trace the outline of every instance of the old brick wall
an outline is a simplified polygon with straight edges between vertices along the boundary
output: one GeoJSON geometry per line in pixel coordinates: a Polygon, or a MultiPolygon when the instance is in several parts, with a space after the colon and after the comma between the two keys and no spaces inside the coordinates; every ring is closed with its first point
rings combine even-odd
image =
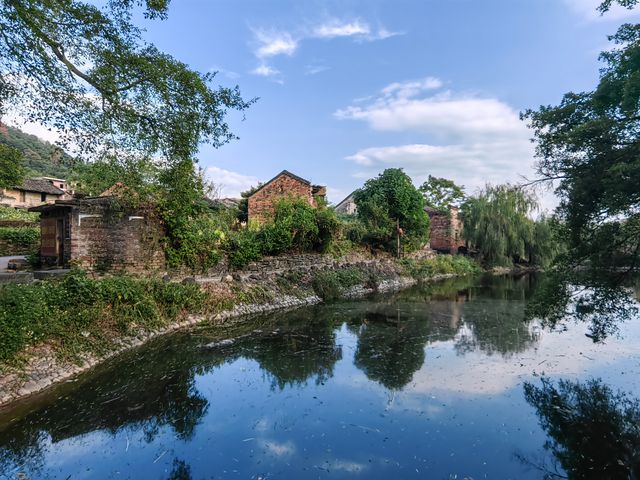
{"type": "Polygon", "coordinates": [[[75,208],[71,219],[70,254],[71,261],[83,268],[100,271],[125,271],[133,273],[144,273],[164,268],[165,262],[164,253],[161,247],[161,240],[164,236],[164,228],[153,210],[127,211],[116,211],[108,205],[84,205],[79,208],[75,208]]]}
{"type": "Polygon", "coordinates": [[[459,217],[457,209],[453,208],[447,213],[434,213],[430,214],[430,247],[435,250],[444,251],[451,253],[457,253],[459,247],[464,247],[465,243],[462,237],[462,223],[459,217]]]}
{"type": "Polygon", "coordinates": [[[283,174],[252,195],[248,200],[248,217],[250,222],[264,223],[270,219],[274,214],[275,202],[280,198],[285,198],[289,196],[295,196],[303,198],[313,205],[314,204],[311,192],[311,185],[305,183],[288,175],[283,174]]]}

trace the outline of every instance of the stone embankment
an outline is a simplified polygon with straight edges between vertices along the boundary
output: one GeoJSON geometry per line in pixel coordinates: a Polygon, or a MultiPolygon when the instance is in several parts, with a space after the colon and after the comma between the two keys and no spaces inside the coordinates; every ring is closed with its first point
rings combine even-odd
{"type": "MultiPolygon", "coordinates": [[[[0,375],[0,408],[4,408],[20,399],[34,395],[62,382],[68,381],[79,374],[125,351],[142,345],[154,337],[207,322],[214,325],[237,321],[250,315],[270,313],[277,310],[292,309],[320,303],[324,301],[311,290],[305,290],[290,294],[279,292],[268,301],[236,304],[231,308],[212,315],[189,315],[182,321],[172,323],[155,331],[140,331],[136,335],[124,337],[114,341],[114,348],[106,354],[100,356],[88,353],[82,355],[76,363],[66,362],[56,356],[51,346],[42,345],[29,349],[24,356],[26,360],[19,367],[7,368],[0,375]]],[[[338,261],[329,256],[311,255],[301,255],[287,258],[267,259],[250,266],[248,270],[234,274],[233,282],[241,284],[248,282],[256,285],[273,283],[274,276],[322,270],[339,270],[345,268],[374,268],[383,273],[384,277],[375,288],[363,284],[352,287],[343,292],[342,297],[353,299],[379,292],[387,292],[401,289],[414,285],[416,280],[402,275],[396,264],[389,260],[379,260],[368,258],[354,258],[338,261]]],[[[195,279],[199,284],[215,283],[222,284],[230,281],[226,271],[222,270],[223,276],[195,279]]],[[[441,275],[432,278],[433,281],[456,275],[441,275]]]]}

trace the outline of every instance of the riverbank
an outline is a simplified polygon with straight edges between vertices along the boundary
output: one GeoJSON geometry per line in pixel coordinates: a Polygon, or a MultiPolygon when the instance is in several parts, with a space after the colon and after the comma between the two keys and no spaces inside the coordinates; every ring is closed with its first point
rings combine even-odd
{"type": "MultiPolygon", "coordinates": [[[[240,320],[248,316],[301,307],[339,298],[358,298],[378,292],[388,292],[408,287],[420,281],[433,281],[471,273],[469,261],[456,263],[440,260],[419,260],[410,264],[398,262],[388,257],[370,258],[356,257],[330,261],[324,256],[309,260],[321,267],[295,268],[281,268],[272,271],[246,272],[220,278],[187,278],[177,282],[117,277],[92,280],[79,273],[57,284],[49,285],[45,282],[32,286],[14,285],[14,295],[26,294],[28,288],[45,289],[41,296],[47,301],[56,296],[71,303],[82,297],[81,305],[64,313],[50,307],[44,314],[48,318],[33,323],[41,323],[54,315],[67,314],[67,321],[52,325],[52,334],[40,341],[32,342],[0,365],[0,408],[64,382],[123,352],[137,347],[158,336],[207,322],[216,326],[240,320]],[[90,318],[80,318],[88,315],[96,315],[90,318]]],[[[31,309],[35,300],[27,298],[31,309]]]]}

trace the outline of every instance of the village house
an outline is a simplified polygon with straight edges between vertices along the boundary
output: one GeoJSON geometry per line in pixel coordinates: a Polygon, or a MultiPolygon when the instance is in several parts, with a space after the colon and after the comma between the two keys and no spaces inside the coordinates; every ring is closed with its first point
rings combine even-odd
{"type": "Polygon", "coordinates": [[[357,212],[357,207],[354,200],[353,196],[355,192],[353,192],[344,199],[339,203],[335,206],[335,211],[342,214],[351,215],[355,215],[357,212]]]}
{"type": "Polygon", "coordinates": [[[49,204],[61,199],[68,199],[72,198],[71,193],[67,191],[67,184],[66,180],[48,177],[39,177],[25,180],[22,185],[8,188],[0,189],[0,205],[16,208],[28,208],[48,203],[49,204]]]}
{"type": "Polygon", "coordinates": [[[28,210],[41,213],[41,243],[40,254],[42,263],[47,266],[68,267],[74,264],[86,270],[140,272],[165,268],[165,260],[161,242],[165,232],[163,224],[152,207],[127,208],[122,206],[115,195],[109,195],[107,190],[103,196],[90,198],[63,200],[58,200],[51,204],[33,207],[28,210]]]}
{"type": "Polygon", "coordinates": [[[447,211],[443,211],[429,207],[425,207],[425,211],[429,215],[430,221],[430,245],[431,249],[441,252],[455,254],[465,251],[466,245],[462,235],[463,224],[457,207],[450,207],[447,211]]]}
{"type": "Polygon", "coordinates": [[[316,208],[320,202],[324,201],[326,194],[326,187],[323,186],[313,185],[309,181],[291,173],[286,170],[284,170],[267,182],[259,187],[248,199],[248,217],[250,222],[263,223],[268,220],[273,216],[275,208],[275,204],[278,199],[290,197],[298,197],[303,199],[316,208]]]}

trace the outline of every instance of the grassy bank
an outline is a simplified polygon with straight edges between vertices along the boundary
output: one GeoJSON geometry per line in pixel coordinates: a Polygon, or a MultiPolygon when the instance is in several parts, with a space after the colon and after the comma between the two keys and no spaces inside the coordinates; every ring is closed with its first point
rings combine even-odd
{"type": "Polygon", "coordinates": [[[375,292],[382,281],[410,275],[419,280],[442,273],[466,274],[478,271],[477,265],[461,257],[438,256],[434,259],[418,261],[405,260],[401,264],[384,262],[354,264],[333,269],[305,271],[290,271],[256,280],[204,283],[186,282],[180,283],[122,275],[93,278],[81,271],[73,271],[61,280],[49,280],[27,285],[8,284],[0,286],[0,366],[16,365],[30,347],[46,345],[59,357],[67,361],[78,361],[86,352],[100,356],[119,348],[122,339],[140,336],[153,331],[160,331],[194,314],[213,316],[217,313],[231,310],[237,306],[276,303],[285,297],[307,298],[316,295],[324,300],[331,300],[342,297],[353,287],[360,286],[375,292]]]}
{"type": "Polygon", "coordinates": [[[438,255],[433,258],[423,259],[402,259],[401,264],[406,275],[410,276],[419,281],[426,280],[437,275],[469,275],[481,273],[483,270],[479,263],[467,257],[458,255],[454,256],[448,255],[438,255]]]}

